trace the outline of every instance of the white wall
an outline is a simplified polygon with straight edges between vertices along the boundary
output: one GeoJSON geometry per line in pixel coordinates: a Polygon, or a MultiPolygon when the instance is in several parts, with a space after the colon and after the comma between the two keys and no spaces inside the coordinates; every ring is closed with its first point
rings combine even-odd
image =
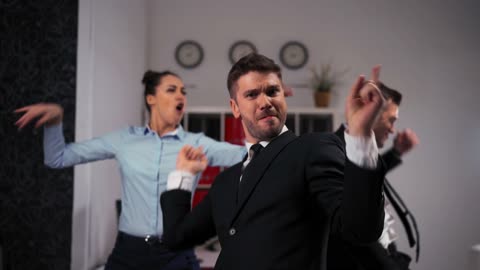
{"type": "MultiPolygon", "coordinates": [[[[207,0],[199,1],[177,0],[119,1],[109,0],[96,1],[81,0],[80,31],[84,20],[91,20],[90,50],[82,50],[82,38],[89,37],[81,31],[79,45],[79,66],[88,57],[90,66],[79,68],[78,110],[85,112],[77,117],[77,139],[99,135],[127,124],[140,123],[141,96],[139,82],[145,67],[158,70],[169,69],[179,73],[187,84],[196,84],[195,88],[189,90],[189,105],[227,105],[226,76],[230,67],[227,54],[229,46],[237,39],[248,39],[256,45],[260,52],[278,61],[278,52],[283,43],[292,39],[303,41],[310,50],[309,66],[331,61],[338,69],[351,68],[339,90],[332,105],[342,111],[342,102],[351,83],[358,74],[368,74],[370,67],[377,63],[383,64],[382,81],[404,93],[404,102],[401,107],[399,127],[412,127],[421,138],[421,145],[404,159],[404,165],[390,174],[389,178],[416,215],[421,232],[422,248],[421,261],[412,269],[467,269],[470,246],[480,242],[480,216],[477,209],[480,186],[480,142],[479,108],[475,81],[479,74],[477,64],[480,59],[478,1],[433,1],[327,0],[319,1],[253,0],[233,1],[207,0]],[[175,46],[184,39],[194,39],[201,43],[205,51],[205,59],[201,66],[193,70],[184,70],[175,63],[174,54],[175,46]],[[81,8],[86,2],[91,6],[87,17],[81,8]],[[147,12],[148,24],[144,27],[143,12],[147,12]],[[90,109],[84,102],[85,98],[92,100],[90,109]],[[82,75],[88,79],[80,81],[82,75]]],[[[96,163],[90,167],[90,174],[76,171],[75,185],[75,215],[87,215],[89,222],[83,227],[99,229],[89,235],[88,248],[73,242],[79,250],[88,250],[88,263],[104,260],[113,242],[116,227],[112,220],[114,211],[112,199],[118,195],[118,176],[112,163],[96,163]],[[83,204],[87,210],[76,208],[83,204]]],[[[294,96],[288,100],[290,106],[312,106],[311,92],[307,89],[297,89],[294,96]]],[[[310,75],[308,68],[297,71],[284,71],[285,82],[292,84],[307,83],[310,75]]],[[[410,251],[405,240],[400,240],[400,249],[410,251]]],[[[72,250],[74,264],[78,255],[74,246],[72,250]]],[[[74,241],[75,237],[75,224],[84,219],[74,218],[74,241]]],[[[402,228],[398,226],[401,238],[405,239],[402,228]]]]}
{"type": "MultiPolygon", "coordinates": [[[[141,125],[143,96],[141,81],[142,75],[146,68],[146,5],[144,1],[115,0],[81,0],[79,12],[79,31],[77,92],[76,137],[77,141],[94,137],[130,125],[141,125]]],[[[115,200],[120,197],[120,177],[115,161],[104,161],[75,167],[74,207],[72,237],[72,269],[90,269],[105,262],[113,246],[116,234],[117,222],[115,200]]]]}

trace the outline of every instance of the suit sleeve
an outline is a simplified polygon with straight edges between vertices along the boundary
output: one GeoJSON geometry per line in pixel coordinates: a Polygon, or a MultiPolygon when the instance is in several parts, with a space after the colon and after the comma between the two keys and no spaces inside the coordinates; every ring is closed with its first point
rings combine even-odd
{"type": "Polygon", "coordinates": [[[363,169],[348,160],[342,143],[334,134],[324,134],[309,137],[309,153],[306,157],[306,177],[309,189],[320,211],[320,215],[330,219],[331,233],[337,234],[347,241],[359,244],[372,242],[377,240],[381,234],[383,228],[384,214],[383,183],[385,172],[381,158],[376,170],[363,169]]]}
{"type": "Polygon", "coordinates": [[[172,249],[182,249],[192,247],[197,244],[201,244],[215,235],[215,228],[211,212],[211,202],[208,193],[203,200],[191,211],[191,192],[176,189],[162,193],[160,200],[162,208],[164,228],[162,239],[164,243],[172,249]]]}
{"type": "Polygon", "coordinates": [[[393,148],[392,148],[380,156],[382,157],[383,161],[384,159],[385,168],[387,172],[393,169],[402,163],[402,160],[400,154],[393,148]]]}

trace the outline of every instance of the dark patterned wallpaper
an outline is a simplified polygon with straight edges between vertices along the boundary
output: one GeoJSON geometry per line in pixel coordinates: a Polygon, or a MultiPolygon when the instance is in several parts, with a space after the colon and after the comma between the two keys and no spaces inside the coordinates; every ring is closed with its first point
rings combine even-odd
{"type": "Polygon", "coordinates": [[[29,127],[18,133],[13,123],[19,118],[12,113],[15,108],[38,102],[58,102],[65,108],[64,125],[66,139],[72,141],[74,133],[75,91],[78,0],[54,0],[30,1],[0,0],[0,233],[0,245],[3,250],[4,270],[64,269],[70,269],[71,233],[73,193],[73,169],[58,170],[48,169],[43,165],[42,130],[34,131],[29,127]]]}

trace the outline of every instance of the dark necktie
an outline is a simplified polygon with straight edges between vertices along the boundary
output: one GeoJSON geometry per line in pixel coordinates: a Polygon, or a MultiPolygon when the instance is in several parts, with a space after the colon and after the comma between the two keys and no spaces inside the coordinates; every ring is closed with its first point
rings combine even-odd
{"type": "Polygon", "coordinates": [[[242,179],[239,184],[238,189],[237,197],[241,194],[242,184],[243,181],[244,183],[243,175],[245,175],[247,171],[251,166],[250,165],[254,160],[260,153],[263,149],[264,148],[261,144],[257,143],[257,144],[252,145],[249,150],[249,151],[251,158],[249,162],[242,172],[242,179]]]}
{"type": "Polygon", "coordinates": [[[414,217],[398,194],[394,189],[387,179],[385,179],[384,188],[385,194],[392,205],[405,228],[409,243],[410,247],[416,246],[416,261],[418,262],[420,247],[419,231],[418,230],[416,221],[414,217]],[[410,217],[411,223],[409,222],[408,217],[410,217]],[[416,235],[412,234],[414,229],[415,234],[416,235]]]}
{"type": "Polygon", "coordinates": [[[244,175],[245,171],[249,168],[249,166],[257,156],[263,149],[264,147],[259,143],[258,143],[251,146],[249,151],[250,153],[251,158],[250,161],[244,169],[243,172],[244,175]]]}
{"type": "Polygon", "coordinates": [[[251,160],[250,162],[262,151],[264,147],[259,143],[252,145],[250,149],[251,154],[252,158],[251,156],[251,160]]]}

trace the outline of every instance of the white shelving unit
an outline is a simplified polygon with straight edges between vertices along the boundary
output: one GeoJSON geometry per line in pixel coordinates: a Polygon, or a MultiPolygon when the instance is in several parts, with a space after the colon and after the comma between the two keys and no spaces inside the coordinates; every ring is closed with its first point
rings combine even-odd
{"type": "MultiPolygon", "coordinates": [[[[297,108],[293,107],[288,109],[287,122],[287,127],[292,130],[298,135],[300,135],[305,132],[326,131],[332,131],[338,127],[343,122],[344,116],[343,112],[340,112],[334,109],[328,108],[297,108]],[[316,125],[316,121],[325,121],[325,123],[320,127],[316,125]]],[[[215,107],[207,106],[203,107],[199,106],[200,107],[190,107],[185,114],[183,121],[183,126],[186,130],[190,130],[192,117],[200,117],[205,116],[205,119],[218,117],[219,124],[220,136],[216,139],[224,140],[225,136],[225,116],[232,115],[230,107],[215,107]]],[[[203,131],[208,135],[207,128],[199,128],[202,130],[193,130],[194,132],[203,131]]]]}

